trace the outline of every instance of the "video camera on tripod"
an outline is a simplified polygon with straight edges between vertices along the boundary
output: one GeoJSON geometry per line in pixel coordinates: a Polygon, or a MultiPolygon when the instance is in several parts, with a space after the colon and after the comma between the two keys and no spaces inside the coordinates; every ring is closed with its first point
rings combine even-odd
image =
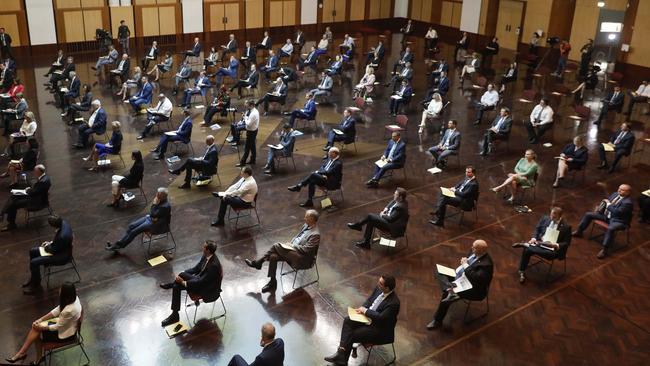
{"type": "Polygon", "coordinates": [[[556,44],[560,43],[561,40],[560,37],[548,37],[546,41],[551,47],[555,46],[556,44]]]}
{"type": "Polygon", "coordinates": [[[96,39],[99,44],[99,49],[101,53],[109,52],[108,51],[108,46],[113,43],[112,42],[112,38],[111,33],[106,30],[102,29],[96,29],[96,39]]]}

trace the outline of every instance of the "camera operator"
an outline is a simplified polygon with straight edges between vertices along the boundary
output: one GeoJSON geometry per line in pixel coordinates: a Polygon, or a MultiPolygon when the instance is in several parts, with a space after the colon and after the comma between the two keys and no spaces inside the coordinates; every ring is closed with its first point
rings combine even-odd
{"type": "MultiPolygon", "coordinates": [[[[552,75],[561,78],[566,67],[568,56],[571,50],[571,46],[568,41],[564,39],[560,43],[559,50],[560,48],[560,55],[557,67],[554,73],[550,74],[552,75]]],[[[554,42],[552,44],[552,38],[547,41],[553,46],[554,42]]],[[[558,37],[552,37],[557,38],[558,37]]]]}

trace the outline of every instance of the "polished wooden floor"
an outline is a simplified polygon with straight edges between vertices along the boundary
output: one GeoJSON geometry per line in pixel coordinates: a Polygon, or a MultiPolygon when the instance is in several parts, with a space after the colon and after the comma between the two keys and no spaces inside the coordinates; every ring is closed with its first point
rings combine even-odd
{"type": "MultiPolygon", "coordinates": [[[[622,183],[631,183],[636,196],[649,187],[648,151],[634,154],[629,168],[625,159],[620,170],[611,176],[597,169],[596,143],[608,139],[616,124],[612,119],[599,131],[592,125],[566,130],[570,99],[554,100],[556,126],[548,138],[553,147],[535,146],[542,169],[536,199],[528,204],[534,212],[522,215],[487,190],[503,179],[528,146],[521,121],[533,106],[517,103],[517,93],[527,87],[549,92],[557,81],[549,76],[526,80],[526,65],[521,65],[519,81],[507,93],[505,104],[514,107],[515,124],[510,149],[485,159],[478,156],[478,141],[487,123],[473,127],[472,90],[458,89],[458,68],[452,68],[451,106],[446,117],[458,119],[463,138],[461,165],[475,164],[482,190],[478,220],[467,214],[462,226],[451,218],[444,229],[426,223],[440,186],[451,186],[461,179],[463,172],[452,157],[450,167],[441,174],[429,176],[430,159],[425,151],[438,137],[429,133],[420,144],[416,133],[421,108],[410,107],[406,179],[399,173],[372,191],[363,186],[386,143],[383,126],[388,123],[388,89],[381,87],[374,104],[365,108],[365,122],[357,127],[359,152],[349,149],[343,152],[345,201],[335,196],[336,209],[322,213],[320,224],[323,237],[318,259],[320,283],[294,292],[286,278],[275,295],[259,294],[266,274],[248,269],[241,260],[263,253],[271,244],[295,234],[304,212],[297,204],[306,198],[285,189],[320,164],[325,131],[340,120],[342,109],[351,104],[350,89],[361,77],[362,68],[355,62],[335,89],[333,105],[319,105],[318,128],[308,128],[296,144],[296,172],[284,166],[274,178],[260,174],[267,143],[274,143],[282,120],[278,113],[262,118],[258,143],[260,154],[255,171],[260,190],[259,207],[262,226],[236,232],[231,224],[219,229],[208,225],[217,212],[217,201],[208,193],[220,187],[177,189],[182,179],[168,174],[166,165],[146,155],[144,187],[150,198],[158,186],[169,186],[173,212],[172,229],[179,247],[167,263],[151,268],[138,240],[116,257],[103,250],[106,241],[116,240],[130,221],[149,210],[142,204],[116,210],[104,207],[110,196],[111,169],[98,173],[87,172],[80,159],[87,154],[69,147],[76,135],[69,135],[51,96],[41,85],[52,55],[36,55],[20,65],[19,75],[24,80],[30,105],[38,117],[42,159],[52,180],[51,203],[56,212],[71,222],[75,235],[75,255],[83,281],[77,287],[86,312],[83,333],[93,365],[225,365],[236,352],[251,361],[260,350],[258,342],[260,324],[271,320],[286,343],[286,366],[324,365],[323,357],[335,351],[346,306],[359,305],[371,291],[379,274],[394,274],[402,305],[396,332],[397,365],[540,365],[647,364],[650,357],[650,274],[650,243],[647,226],[633,222],[630,244],[602,261],[595,258],[600,245],[587,239],[576,239],[568,252],[567,276],[547,286],[540,271],[531,270],[525,286],[516,281],[520,250],[510,248],[512,243],[529,237],[539,217],[553,205],[564,206],[567,220],[575,227],[581,215],[622,183]],[[158,323],[169,313],[170,294],[156,285],[198,261],[201,241],[215,239],[225,272],[222,295],[229,313],[218,321],[199,320],[187,334],[170,340],[158,323]],[[490,315],[469,324],[462,324],[463,306],[455,304],[442,329],[431,333],[425,329],[439,301],[439,289],[432,276],[435,263],[453,265],[478,237],[487,240],[496,268],[490,291],[490,315]],[[352,244],[360,234],[345,227],[345,223],[368,213],[379,211],[390,199],[396,185],[408,189],[411,218],[408,229],[409,249],[393,253],[374,247],[369,251],[357,250],[352,244]],[[555,168],[554,156],[577,132],[586,135],[591,152],[586,181],[571,188],[551,189],[555,168]]],[[[32,297],[23,295],[19,286],[28,276],[28,249],[53,235],[43,218],[25,226],[20,215],[19,230],[0,234],[2,257],[0,311],[0,356],[7,357],[17,350],[31,322],[55,306],[56,290],[49,290],[32,297]]],[[[130,117],[131,111],[101,79],[92,92],[102,100],[111,120],[121,120],[125,135],[124,152],[137,148],[147,153],[158,140],[157,134],[139,143],[135,138],[146,122],[142,117],[130,117]]],[[[227,145],[222,152],[219,169],[224,187],[235,178],[237,154],[227,145]]],[[[424,94],[425,70],[422,39],[414,39],[417,100],[424,94]]],[[[388,35],[389,52],[377,78],[383,82],[399,51],[401,35],[388,35]]],[[[90,69],[97,55],[78,55],[77,69],[84,83],[97,81],[90,69]]],[[[291,88],[286,109],[302,105],[304,92],[315,84],[308,79],[291,88]]],[[[72,350],[55,357],[55,364],[73,365],[78,361],[78,351],[72,350]]],[[[195,127],[192,140],[198,155],[209,129],[195,127]]],[[[380,32],[365,32],[357,54],[375,44],[380,32]]],[[[635,114],[633,125],[638,138],[642,137],[646,119],[635,114]]],[[[499,60],[514,56],[504,50],[492,63],[497,73],[503,70],[499,60]]],[[[369,361],[377,366],[390,356],[383,349],[369,361]]],[[[170,95],[172,79],[163,79],[157,88],[170,95]]],[[[7,181],[0,183],[0,201],[8,196],[7,181]]],[[[53,276],[53,287],[67,279],[70,273],[53,276]]],[[[454,48],[443,44],[441,56],[450,58],[454,48]]],[[[200,306],[198,318],[209,316],[210,306],[200,306]]],[[[191,321],[193,308],[181,314],[182,321],[191,321]]],[[[202,118],[203,110],[193,110],[196,125],[202,118]]],[[[219,144],[225,139],[224,128],[216,133],[219,144]]],[[[566,86],[576,85],[573,76],[567,76],[566,86]]],[[[366,354],[362,352],[351,364],[359,364],[366,354]]],[[[596,99],[588,104],[597,112],[596,99]]]]}

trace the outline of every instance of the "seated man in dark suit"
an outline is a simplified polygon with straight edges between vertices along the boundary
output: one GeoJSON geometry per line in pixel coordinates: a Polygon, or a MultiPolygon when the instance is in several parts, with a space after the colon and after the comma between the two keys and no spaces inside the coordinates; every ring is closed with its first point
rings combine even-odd
{"type": "Polygon", "coordinates": [[[353,346],[354,343],[387,344],[394,342],[394,332],[400,308],[400,300],[395,292],[396,282],[394,276],[382,275],[379,279],[377,287],[361,307],[355,309],[357,314],[362,314],[371,320],[370,324],[363,323],[352,320],[346,316],[343,322],[339,346],[336,353],[324,358],[325,361],[330,362],[336,365],[347,365],[350,354],[354,351],[353,346]]]}
{"type": "Polygon", "coordinates": [[[242,98],[242,92],[241,94],[242,87],[249,87],[253,88],[257,87],[259,79],[259,74],[256,69],[256,65],[254,63],[250,65],[250,70],[248,73],[243,79],[239,79],[236,83],[231,86],[230,91],[231,93],[235,88],[238,90],[238,94],[239,98],[242,98]]]}
{"type": "Polygon", "coordinates": [[[299,58],[299,62],[296,66],[297,70],[302,70],[307,66],[311,67],[315,70],[316,66],[318,63],[318,54],[315,46],[311,46],[310,51],[305,58],[299,58]]]}
{"type": "Polygon", "coordinates": [[[81,83],[79,79],[76,75],[75,71],[70,72],[71,79],[67,89],[59,88],[59,99],[61,103],[62,112],[61,116],[67,115],[68,109],[72,101],[79,96],[80,92],[81,83]]]}
{"type": "Polygon", "coordinates": [[[427,90],[427,94],[422,103],[423,105],[427,105],[431,100],[434,94],[438,93],[443,97],[448,93],[450,85],[450,81],[447,75],[446,71],[441,72],[439,77],[435,78],[432,83],[430,88],[427,90]]]}
{"type": "Polygon", "coordinates": [[[7,231],[15,229],[17,227],[15,222],[18,209],[22,208],[34,210],[45,208],[49,206],[49,196],[48,194],[51,184],[49,177],[45,173],[45,167],[40,164],[35,166],[33,173],[37,180],[33,186],[25,189],[25,194],[20,193],[16,194],[12,193],[0,212],[0,221],[2,221],[3,216],[7,214],[7,225],[0,230],[1,231],[7,231]]]}
{"type": "Polygon", "coordinates": [[[502,107],[498,116],[497,115],[491,126],[486,132],[483,137],[482,148],[480,154],[482,156],[486,156],[491,153],[493,146],[492,141],[500,139],[505,139],[509,138],[512,126],[512,119],[510,115],[510,110],[506,107],[502,107]]]}
{"type": "Polygon", "coordinates": [[[448,120],[447,128],[441,138],[439,144],[432,147],[427,151],[433,156],[433,165],[441,169],[445,168],[447,165],[447,157],[451,155],[458,155],[461,141],[461,135],[457,128],[457,120],[448,120]]]}
{"type": "Polygon", "coordinates": [[[279,62],[279,59],[275,54],[273,50],[269,50],[269,54],[268,59],[266,64],[262,65],[259,69],[260,71],[265,73],[265,78],[269,79],[271,73],[277,71],[279,62]]]}
{"type": "Polygon", "coordinates": [[[593,124],[599,126],[602,121],[607,115],[610,109],[616,110],[619,114],[622,110],[624,103],[625,96],[621,89],[620,85],[616,85],[613,91],[608,94],[606,98],[602,100],[601,110],[599,115],[597,119],[593,124]]]}
{"type": "Polygon", "coordinates": [[[603,238],[601,251],[597,255],[598,260],[606,257],[609,249],[613,242],[616,231],[624,230],[629,227],[632,219],[633,211],[633,202],[630,196],[631,192],[631,186],[627,184],[621,184],[617,191],[602,201],[597,212],[588,212],[584,214],[577,229],[572,235],[576,237],[582,237],[584,231],[586,230],[593,220],[600,220],[608,223],[608,228],[603,238]]]}
{"type": "Polygon", "coordinates": [[[100,101],[96,99],[91,104],[91,114],[87,122],[82,123],[78,128],[78,142],[72,146],[79,148],[87,147],[89,136],[93,134],[101,135],[105,133],[106,129],[106,123],[107,115],[105,111],[102,107],[100,101]]]}
{"type": "Polygon", "coordinates": [[[269,102],[277,102],[283,105],[285,104],[287,95],[288,88],[281,77],[278,77],[272,90],[266,93],[263,97],[256,101],[255,106],[256,108],[260,104],[264,104],[264,115],[266,116],[268,114],[269,102]]]}
{"type": "Polygon", "coordinates": [[[383,59],[385,52],[385,48],[382,40],[378,40],[378,46],[371,48],[370,52],[368,52],[366,61],[366,65],[370,64],[372,65],[376,65],[375,67],[379,65],[383,59]]]}
{"type": "Polygon", "coordinates": [[[272,42],[270,37],[269,35],[269,31],[264,31],[264,36],[261,42],[256,45],[254,47],[257,52],[261,49],[270,50],[272,46],[272,42]]]}
{"type": "Polygon", "coordinates": [[[393,93],[390,97],[389,109],[392,116],[396,116],[399,111],[401,106],[409,103],[411,99],[413,92],[413,88],[409,84],[408,80],[402,80],[401,84],[401,88],[393,93]]]}
{"type": "Polygon", "coordinates": [[[365,183],[368,188],[377,188],[380,180],[387,171],[390,170],[403,168],[406,160],[406,149],[405,144],[401,139],[401,134],[398,130],[391,133],[391,138],[383,154],[380,159],[381,163],[379,164],[375,161],[375,169],[372,178],[365,183]]]}
{"type": "Polygon", "coordinates": [[[462,257],[460,261],[460,265],[456,270],[455,280],[465,276],[471,284],[473,288],[460,292],[455,292],[452,282],[455,278],[435,272],[442,291],[442,295],[441,300],[435,313],[434,318],[427,326],[428,330],[440,328],[450,306],[460,298],[473,301],[481,301],[487,296],[489,288],[493,275],[493,263],[491,257],[487,252],[488,246],[485,241],[480,239],[473,241],[471,255],[468,257],[462,257]]]}
{"type": "Polygon", "coordinates": [[[465,168],[465,178],[460,182],[450,189],[455,196],[451,197],[440,193],[435,207],[433,213],[434,219],[430,220],[429,223],[439,226],[444,226],[444,222],[446,211],[446,206],[449,205],[456,207],[460,207],[462,210],[469,211],[473,209],[479,196],[479,186],[475,174],[475,169],[472,165],[465,168]]]}
{"type": "Polygon", "coordinates": [[[365,224],[364,240],[354,243],[357,247],[365,249],[370,249],[371,237],[375,227],[383,231],[388,232],[394,237],[399,237],[403,236],[406,230],[406,226],[408,221],[408,203],[406,200],[406,189],[399,187],[394,191],[393,200],[378,214],[368,214],[363,220],[356,222],[347,223],[348,228],[359,231],[361,231],[365,224]]]}
{"type": "Polygon", "coordinates": [[[588,150],[584,145],[584,141],[582,136],[579,135],[573,138],[573,142],[565,145],[558,159],[558,167],[555,180],[553,184],[553,188],[557,188],[560,186],[560,182],[570,170],[580,170],[585,169],[585,166],[588,160],[588,150]]]}
{"type": "Polygon", "coordinates": [[[355,141],[356,135],[356,127],[355,129],[356,119],[352,116],[352,112],[350,108],[346,108],[343,112],[343,119],[340,123],[338,127],[329,131],[327,138],[327,143],[323,150],[327,151],[333,146],[335,141],[342,141],[347,144],[355,141]]]}
{"type": "Polygon", "coordinates": [[[255,48],[251,45],[250,41],[246,41],[245,43],[245,47],[244,47],[239,59],[244,68],[248,68],[250,64],[251,65],[255,65],[256,57],[256,52],[255,48]]]}
{"type": "Polygon", "coordinates": [[[400,72],[402,70],[401,69],[405,67],[407,63],[411,64],[412,65],[414,60],[414,56],[412,52],[411,51],[410,47],[406,47],[405,50],[400,53],[400,57],[398,61],[395,63],[392,71],[393,73],[397,73],[399,68],[400,72]]]}
{"type": "Polygon", "coordinates": [[[205,141],[207,148],[202,158],[193,158],[187,159],[178,169],[169,169],[169,173],[176,175],[180,175],[185,170],[185,176],[184,183],[178,188],[183,189],[189,189],[193,170],[200,172],[200,177],[208,177],[215,174],[217,172],[218,160],[218,149],[214,142],[214,137],[211,135],[207,135],[205,141]]]}
{"type": "Polygon", "coordinates": [[[203,300],[208,302],[215,301],[220,297],[223,274],[223,269],[215,253],[217,248],[216,242],[210,240],[206,240],[202,248],[202,256],[199,262],[193,267],[178,274],[175,278],[174,282],[166,283],[161,283],[160,287],[164,289],[172,289],[172,302],[171,307],[172,313],[160,323],[163,327],[179,322],[179,312],[181,304],[181,291],[185,290],[189,293],[200,296],[203,300]]]}
{"type": "Polygon", "coordinates": [[[607,163],[605,146],[602,144],[598,144],[598,151],[601,163],[597,169],[608,169],[608,173],[613,173],[616,167],[622,158],[631,154],[634,144],[635,138],[634,134],[630,129],[628,122],[621,124],[620,130],[615,133],[607,144],[613,149],[614,157],[611,167],[607,163]]]}
{"type": "Polygon", "coordinates": [[[280,140],[279,144],[269,148],[269,150],[267,158],[267,162],[263,169],[265,174],[270,175],[275,174],[275,167],[274,158],[276,157],[291,156],[293,152],[294,148],[295,140],[294,131],[290,124],[286,123],[283,126],[283,130],[280,135],[280,140]]]}
{"type": "Polygon", "coordinates": [[[304,219],[304,223],[299,233],[291,239],[290,243],[275,243],[261,258],[253,260],[245,259],[245,263],[250,267],[260,270],[265,261],[269,261],[268,272],[269,282],[262,288],[262,292],[273,292],[277,287],[276,273],[277,267],[277,262],[284,261],[288,262],[293,268],[310,268],[316,258],[318,251],[321,237],[317,223],[319,218],[319,214],[316,210],[310,209],[305,212],[304,219]]]}
{"type": "Polygon", "coordinates": [[[202,46],[201,45],[197,36],[196,38],[195,36],[193,45],[191,49],[187,50],[184,52],[185,56],[185,60],[186,58],[191,56],[194,57],[198,57],[200,54],[202,46]]]}
{"type": "Polygon", "coordinates": [[[314,119],[317,112],[316,105],[314,98],[314,95],[310,92],[308,92],[305,97],[307,100],[304,105],[303,109],[296,109],[292,111],[289,119],[289,123],[293,129],[296,119],[314,119]]]}
{"type": "Polygon", "coordinates": [[[243,357],[238,354],[232,357],[227,366],[282,366],[284,359],[284,341],[280,338],[275,338],[275,327],[270,323],[265,323],[261,329],[261,339],[259,343],[263,350],[255,359],[253,363],[249,365],[244,359],[243,357]]]}
{"type": "Polygon", "coordinates": [[[31,294],[41,288],[41,279],[40,266],[49,265],[64,265],[69,261],[72,255],[72,251],[73,233],[68,222],[55,215],[48,217],[48,222],[50,226],[57,229],[53,240],[44,242],[39,246],[29,250],[30,262],[30,271],[31,275],[30,280],[22,285],[24,294],[31,294]],[[48,255],[40,255],[41,248],[48,255]]]}
{"type": "Polygon", "coordinates": [[[320,168],[307,176],[296,185],[286,188],[290,191],[295,192],[299,192],[303,186],[308,186],[308,198],[305,202],[300,204],[301,207],[313,207],[313,199],[316,186],[323,187],[330,190],[340,189],[342,181],[342,163],[339,158],[340,156],[339,148],[333,147],[328,150],[328,159],[324,161],[320,168]]]}
{"type": "Polygon", "coordinates": [[[168,190],[163,187],[159,187],[156,195],[152,202],[150,213],[130,223],[124,235],[116,243],[107,242],[105,249],[109,251],[118,251],[129,245],[135,237],[144,232],[148,231],[154,233],[164,233],[169,231],[171,216],[171,206],[168,200],[168,190]]]}
{"type": "Polygon", "coordinates": [[[160,138],[159,143],[151,152],[154,153],[153,160],[159,160],[164,159],[168,144],[175,141],[179,141],[187,143],[191,140],[191,135],[193,126],[192,122],[191,113],[189,109],[184,109],[183,114],[185,118],[176,131],[169,131],[164,133],[160,138]]]}
{"type": "Polygon", "coordinates": [[[68,74],[72,71],[75,71],[75,67],[74,60],[72,56],[68,56],[65,64],[61,70],[53,72],[50,77],[49,87],[53,90],[58,90],[58,84],[61,80],[70,79],[70,75],[68,74]]]}
{"type": "Polygon", "coordinates": [[[563,212],[562,208],[556,206],[551,209],[550,215],[542,217],[538,223],[531,239],[527,242],[512,244],[513,248],[521,247],[524,248],[520,261],[519,272],[519,282],[523,284],[526,280],[525,273],[531,257],[534,255],[550,260],[557,258],[562,253],[565,255],[569,245],[571,244],[571,226],[563,220],[562,216],[563,212]]]}

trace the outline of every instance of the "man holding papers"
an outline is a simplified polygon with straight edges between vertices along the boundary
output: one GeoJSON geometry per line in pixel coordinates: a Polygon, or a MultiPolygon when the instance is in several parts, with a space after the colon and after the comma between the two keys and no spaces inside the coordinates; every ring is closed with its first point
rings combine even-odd
{"type": "Polygon", "coordinates": [[[428,151],[433,157],[433,165],[441,169],[445,168],[447,164],[447,157],[450,155],[458,155],[461,141],[461,135],[457,128],[457,120],[449,120],[447,127],[438,144],[430,148],[428,151]]]}
{"type": "Polygon", "coordinates": [[[354,243],[357,247],[365,249],[370,249],[371,237],[375,227],[383,231],[389,232],[394,237],[399,237],[404,235],[408,220],[408,203],[406,200],[406,189],[399,187],[394,192],[393,200],[378,214],[368,214],[365,218],[360,221],[347,224],[348,228],[359,231],[366,225],[364,236],[364,240],[354,243]]]}
{"type": "Polygon", "coordinates": [[[403,168],[406,158],[406,149],[405,144],[401,139],[401,134],[398,130],[392,133],[392,134],[384,153],[379,160],[375,162],[376,167],[375,168],[374,173],[371,179],[365,183],[368,188],[378,188],[379,181],[388,170],[403,168]]]}
{"type": "Polygon", "coordinates": [[[191,140],[192,126],[193,128],[191,114],[189,109],[184,109],[183,114],[185,118],[176,131],[172,131],[166,132],[161,136],[159,143],[151,152],[154,153],[153,160],[159,160],[164,159],[165,154],[169,143],[175,141],[182,141],[183,143],[187,143],[191,140]]]}
{"type": "Polygon", "coordinates": [[[597,255],[598,260],[606,257],[609,248],[613,242],[616,231],[624,230],[629,227],[632,219],[633,211],[633,202],[630,196],[631,192],[631,186],[627,184],[621,184],[616,192],[612,194],[606,199],[604,199],[596,212],[588,212],[584,214],[577,229],[572,235],[576,237],[582,237],[584,230],[586,230],[593,220],[600,220],[604,221],[609,225],[603,238],[602,249],[597,255]]]}
{"type": "Polygon", "coordinates": [[[609,142],[598,145],[598,151],[601,163],[597,169],[607,169],[609,166],[608,173],[612,174],[620,160],[625,156],[629,156],[631,154],[635,138],[634,134],[630,129],[630,125],[626,122],[621,124],[620,130],[615,133],[611,138],[609,142]],[[614,159],[610,168],[606,157],[606,152],[614,152],[614,159]]]}
{"type": "Polygon", "coordinates": [[[353,348],[353,343],[368,343],[377,345],[394,343],[394,332],[400,308],[400,300],[395,292],[396,282],[394,276],[382,275],[379,279],[377,287],[361,307],[354,309],[349,308],[349,316],[344,319],[341,332],[339,347],[336,353],[324,358],[325,361],[338,365],[346,365],[353,348]]]}
{"type": "Polygon", "coordinates": [[[568,247],[571,243],[571,226],[564,222],[562,217],[563,211],[560,207],[553,207],[549,215],[541,218],[536,227],[532,237],[528,242],[522,243],[516,243],[511,246],[514,248],[524,248],[520,261],[519,272],[519,282],[522,284],[526,281],[525,272],[531,258],[534,254],[548,260],[552,260],[566,254],[568,247]]]}
{"type": "Polygon", "coordinates": [[[162,93],[160,93],[158,102],[156,106],[152,108],[151,107],[147,109],[147,119],[148,121],[144,129],[141,133],[137,138],[139,140],[143,139],[150,133],[152,128],[157,124],[164,121],[168,121],[171,115],[173,109],[173,105],[171,101],[162,93]]]}
{"type": "Polygon", "coordinates": [[[276,273],[278,261],[286,261],[294,268],[311,268],[317,255],[321,237],[317,223],[319,218],[319,214],[316,210],[310,209],[305,212],[304,219],[304,223],[299,233],[295,236],[287,243],[275,243],[261,258],[253,260],[245,259],[245,264],[260,271],[265,260],[269,262],[268,271],[269,282],[262,288],[262,292],[273,292],[277,287],[276,273]]]}
{"type": "Polygon", "coordinates": [[[392,94],[390,98],[389,108],[391,116],[396,116],[402,105],[409,103],[413,93],[413,89],[409,84],[409,80],[402,80],[401,84],[401,88],[392,94]]]}
{"type": "Polygon", "coordinates": [[[232,185],[224,192],[212,192],[213,196],[221,199],[218,215],[217,219],[210,224],[213,226],[224,226],[224,220],[228,206],[235,208],[250,208],[258,191],[256,180],[252,177],[253,171],[249,166],[246,166],[241,169],[240,178],[236,183],[232,185]]]}
{"type": "Polygon", "coordinates": [[[274,102],[281,103],[279,104],[284,105],[286,101],[288,87],[284,82],[280,75],[276,80],[272,89],[268,92],[254,104],[256,108],[258,106],[263,103],[265,112],[264,113],[265,117],[268,113],[269,103],[274,102]]]}
{"type": "Polygon", "coordinates": [[[47,218],[50,226],[57,229],[53,240],[44,242],[40,245],[29,250],[30,262],[30,271],[31,275],[30,280],[23,284],[23,293],[30,294],[41,288],[41,279],[40,266],[45,265],[63,265],[69,261],[72,255],[72,251],[73,233],[68,222],[57,216],[53,215],[47,218]]]}
{"type": "Polygon", "coordinates": [[[333,146],[335,141],[342,141],[345,143],[351,143],[355,141],[356,135],[356,127],[355,129],[356,119],[352,116],[352,112],[350,108],[346,108],[343,112],[343,119],[340,123],[338,127],[333,129],[329,131],[327,138],[327,143],[323,150],[327,151],[333,146]]]}
{"type": "Polygon", "coordinates": [[[178,169],[169,169],[169,173],[176,175],[180,175],[184,171],[186,172],[184,182],[179,188],[182,189],[189,189],[193,170],[199,172],[201,177],[208,177],[215,174],[217,172],[218,158],[218,151],[214,141],[214,137],[211,135],[207,135],[205,142],[207,147],[204,155],[200,158],[193,158],[187,159],[178,169]]]}
{"type": "Polygon", "coordinates": [[[487,252],[488,246],[485,241],[480,239],[473,242],[471,256],[460,258],[460,266],[454,270],[439,265],[435,274],[442,290],[442,297],[433,319],[427,326],[428,330],[440,328],[450,306],[456,301],[462,298],[473,301],[481,301],[487,296],[493,273],[493,263],[491,257],[487,252]],[[444,270],[444,274],[440,272],[440,268],[444,270]],[[455,272],[455,276],[451,276],[451,272],[455,272]]]}
{"type": "Polygon", "coordinates": [[[434,219],[430,220],[429,223],[439,226],[444,226],[444,221],[447,205],[451,205],[455,207],[459,207],[465,211],[469,211],[473,209],[479,196],[479,185],[475,176],[475,168],[472,166],[467,166],[465,170],[465,178],[452,188],[441,187],[441,192],[439,195],[434,211],[433,210],[434,219]]]}
{"type": "Polygon", "coordinates": [[[34,168],[33,173],[37,180],[34,185],[23,190],[12,190],[11,195],[0,212],[0,222],[5,214],[7,215],[7,226],[3,227],[0,231],[8,231],[17,228],[15,221],[18,208],[23,208],[35,210],[44,208],[49,206],[48,194],[51,184],[49,177],[45,173],[45,168],[41,163],[34,168]]]}
{"type": "Polygon", "coordinates": [[[264,168],[264,174],[271,175],[275,173],[275,169],[274,158],[277,157],[290,156],[293,152],[295,141],[294,131],[290,124],[284,123],[283,130],[280,136],[280,140],[279,144],[275,145],[269,145],[269,150],[267,158],[267,162],[264,168]]]}
{"type": "Polygon", "coordinates": [[[340,152],[338,148],[333,147],[328,150],[328,159],[323,163],[319,169],[310,174],[296,185],[286,188],[290,191],[295,192],[299,192],[303,186],[308,186],[308,198],[305,202],[300,204],[301,207],[313,207],[313,198],[316,186],[323,187],[332,190],[338,189],[341,187],[342,177],[342,163],[339,158],[340,152]]]}

